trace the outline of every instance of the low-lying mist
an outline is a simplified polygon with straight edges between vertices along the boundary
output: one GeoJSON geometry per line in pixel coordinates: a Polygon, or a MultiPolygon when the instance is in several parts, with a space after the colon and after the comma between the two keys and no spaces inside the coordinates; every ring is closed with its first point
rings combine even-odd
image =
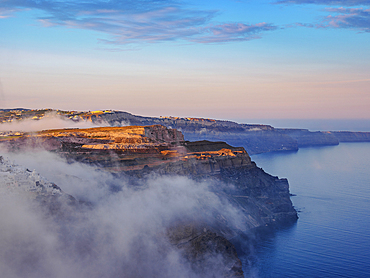
{"type": "Polygon", "coordinates": [[[216,254],[210,254],[208,263],[212,268],[204,269],[194,268],[185,258],[182,250],[171,244],[166,235],[168,228],[181,221],[210,221],[212,214],[218,213],[230,221],[231,225],[240,225],[241,217],[235,208],[212,189],[212,184],[208,182],[197,182],[185,177],[166,177],[152,176],[133,185],[124,177],[118,178],[109,173],[88,165],[77,163],[68,163],[62,158],[50,152],[30,150],[26,153],[0,153],[18,164],[32,170],[34,169],[50,181],[55,183],[66,193],[85,203],[82,209],[74,209],[64,203],[57,214],[52,214],[43,205],[21,195],[1,196],[0,205],[0,267],[3,277],[123,277],[220,277],[227,266],[221,257],[216,254]]]}
{"type": "Polygon", "coordinates": [[[90,121],[86,120],[73,121],[59,115],[55,112],[46,113],[44,117],[38,120],[31,119],[31,118],[27,119],[23,119],[18,121],[16,120],[9,123],[4,123],[0,124],[0,131],[19,131],[28,132],[44,130],[51,129],[74,128],[90,128],[104,126],[109,126],[109,124],[103,121],[99,123],[94,123],[90,121]]]}

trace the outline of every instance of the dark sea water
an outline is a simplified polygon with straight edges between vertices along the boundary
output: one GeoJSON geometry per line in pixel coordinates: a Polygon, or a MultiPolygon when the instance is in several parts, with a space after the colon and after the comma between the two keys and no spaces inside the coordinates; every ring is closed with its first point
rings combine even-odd
{"type": "Polygon", "coordinates": [[[250,267],[245,267],[246,277],[370,277],[370,143],[342,143],[336,146],[309,148],[303,148],[296,152],[285,152],[254,155],[252,159],[267,172],[275,176],[288,178],[291,192],[297,195],[292,197],[293,204],[299,212],[299,219],[294,226],[277,232],[261,240],[254,250],[256,255],[250,267]]]}

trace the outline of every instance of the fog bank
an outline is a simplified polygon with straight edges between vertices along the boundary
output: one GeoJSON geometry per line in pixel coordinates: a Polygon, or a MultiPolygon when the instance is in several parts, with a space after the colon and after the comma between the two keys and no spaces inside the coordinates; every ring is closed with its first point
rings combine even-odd
{"type": "Polygon", "coordinates": [[[230,225],[241,225],[242,218],[234,207],[212,190],[212,184],[205,182],[196,182],[185,177],[159,177],[153,176],[133,186],[124,178],[116,178],[110,174],[90,166],[77,163],[69,164],[63,159],[54,154],[44,151],[31,151],[27,153],[18,154],[1,152],[1,154],[32,170],[36,169],[41,175],[60,186],[63,191],[90,204],[82,209],[72,209],[63,203],[60,210],[62,217],[50,214],[48,208],[22,194],[5,196],[0,196],[0,268],[4,277],[121,277],[220,277],[226,266],[221,257],[216,254],[210,254],[207,265],[212,265],[212,268],[201,269],[195,268],[186,261],[181,250],[171,244],[166,236],[167,229],[176,223],[190,219],[195,222],[209,220],[217,213],[230,221],[230,225]]]}
{"type": "Polygon", "coordinates": [[[105,122],[100,122],[99,124],[86,120],[73,121],[59,115],[54,112],[49,112],[51,113],[46,113],[44,117],[38,120],[31,119],[31,118],[19,120],[15,120],[8,123],[4,123],[0,124],[0,131],[19,131],[28,132],[44,130],[51,129],[76,128],[90,128],[104,126],[109,126],[109,124],[105,122]]]}

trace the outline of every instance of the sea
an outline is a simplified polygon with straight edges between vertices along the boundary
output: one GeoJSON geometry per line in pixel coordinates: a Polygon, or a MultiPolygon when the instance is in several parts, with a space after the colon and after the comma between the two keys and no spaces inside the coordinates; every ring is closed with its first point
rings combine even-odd
{"type": "Polygon", "coordinates": [[[290,185],[291,199],[299,214],[299,219],[293,226],[276,231],[259,240],[253,251],[254,256],[241,257],[246,277],[290,277],[294,278],[301,277],[370,277],[370,143],[341,143],[335,146],[301,148],[296,152],[279,152],[253,155],[252,160],[269,174],[288,179],[290,185]]]}

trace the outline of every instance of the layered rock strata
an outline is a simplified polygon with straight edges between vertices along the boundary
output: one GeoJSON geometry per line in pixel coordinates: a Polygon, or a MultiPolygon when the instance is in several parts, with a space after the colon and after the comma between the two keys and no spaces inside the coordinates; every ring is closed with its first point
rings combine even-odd
{"type": "Polygon", "coordinates": [[[33,133],[25,133],[15,138],[4,140],[0,142],[11,150],[21,150],[30,146],[38,146],[57,153],[71,160],[96,165],[114,173],[127,175],[136,178],[142,178],[152,174],[189,176],[197,180],[208,179],[234,185],[230,187],[218,189],[248,214],[247,228],[253,228],[284,222],[291,222],[298,218],[290,200],[288,182],[284,179],[280,179],[269,175],[255,165],[243,147],[233,147],[223,142],[211,142],[206,140],[194,142],[185,141],[181,132],[158,125],[153,126],[108,127],[102,128],[50,130],[33,133]]]}
{"type": "Polygon", "coordinates": [[[241,234],[247,235],[262,227],[278,227],[284,224],[293,223],[297,220],[297,213],[291,203],[287,179],[280,179],[269,175],[255,165],[243,147],[233,147],[223,142],[211,142],[206,140],[195,142],[185,141],[181,132],[158,125],[148,126],[112,127],[85,129],[48,130],[34,133],[24,133],[2,139],[1,143],[12,151],[21,151],[25,148],[31,147],[42,147],[50,151],[56,152],[72,161],[78,161],[99,166],[118,175],[123,175],[134,180],[140,178],[144,179],[156,175],[177,175],[190,177],[196,180],[208,182],[213,185],[211,190],[221,198],[230,203],[242,216],[242,221],[237,225],[220,212],[209,212],[209,218],[199,222],[194,222],[190,219],[171,228],[168,235],[172,243],[185,252],[187,258],[194,264],[200,266],[207,252],[216,253],[223,257],[227,269],[225,273],[234,277],[242,276],[241,264],[232,245],[229,240],[241,234]]]}
{"type": "Polygon", "coordinates": [[[269,125],[253,124],[241,124],[230,121],[199,118],[163,117],[146,117],[134,115],[126,112],[109,110],[84,112],[82,111],[66,111],[46,109],[38,110],[20,109],[0,109],[0,122],[7,123],[29,119],[39,120],[50,115],[58,116],[75,122],[84,121],[91,121],[98,125],[105,124],[116,126],[134,125],[138,126],[161,125],[171,128],[181,130],[186,140],[195,141],[199,140],[220,141],[224,141],[232,145],[244,147],[249,154],[254,154],[277,151],[296,151],[299,147],[315,146],[336,145],[340,142],[370,142],[370,132],[312,132],[306,129],[283,129],[275,128],[269,125]]]}

